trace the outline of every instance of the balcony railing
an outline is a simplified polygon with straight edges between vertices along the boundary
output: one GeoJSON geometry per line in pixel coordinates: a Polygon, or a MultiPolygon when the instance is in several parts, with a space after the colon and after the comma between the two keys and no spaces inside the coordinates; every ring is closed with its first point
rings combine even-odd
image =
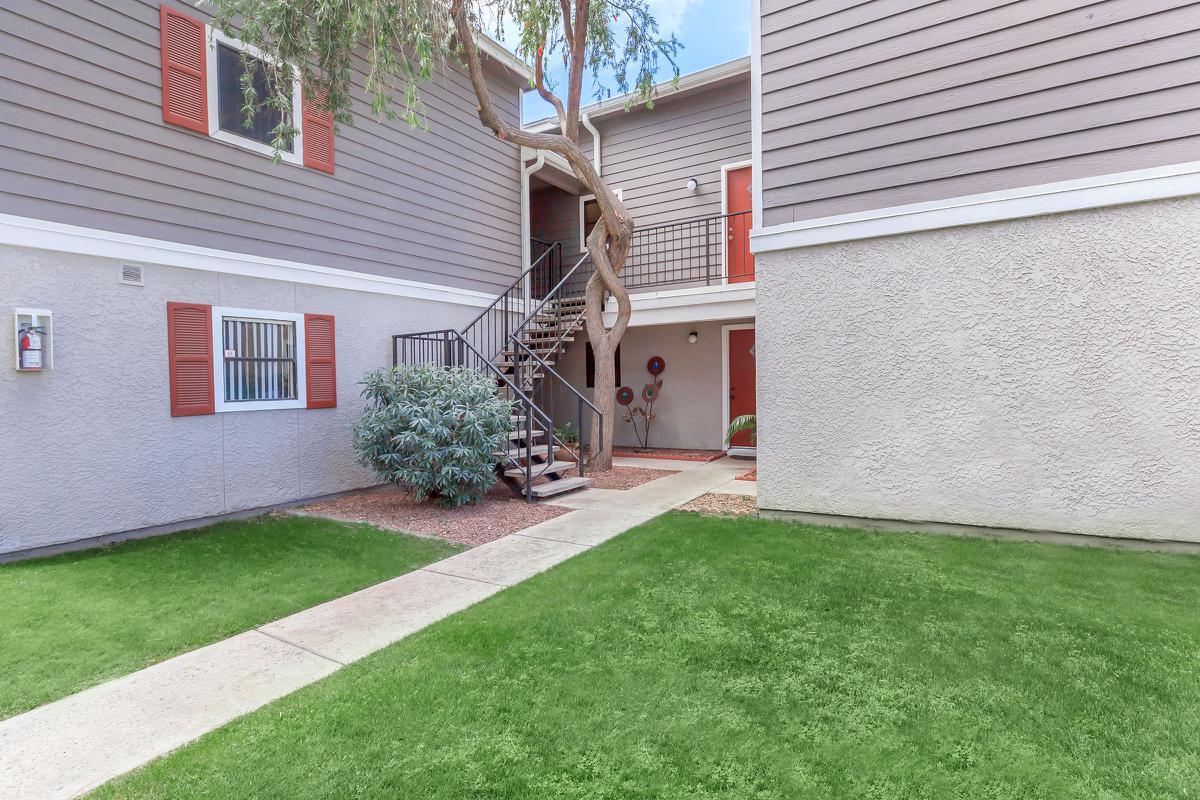
{"type": "MultiPolygon", "coordinates": [[[[751,225],[751,213],[746,211],[685,220],[635,229],[628,256],[621,274],[624,285],[632,291],[665,286],[707,286],[754,281],[754,260],[749,251],[748,236],[751,225]]],[[[563,294],[570,296],[582,294],[587,280],[594,270],[589,259],[571,278],[563,294]]],[[[557,276],[549,273],[562,266],[547,264],[545,276],[534,278],[535,292],[538,284],[555,285],[557,276]]]]}

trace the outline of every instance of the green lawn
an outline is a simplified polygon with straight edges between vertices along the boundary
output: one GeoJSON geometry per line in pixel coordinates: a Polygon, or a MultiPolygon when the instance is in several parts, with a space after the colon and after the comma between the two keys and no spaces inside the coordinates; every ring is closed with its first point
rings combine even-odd
{"type": "Polygon", "coordinates": [[[300,517],[261,517],[222,523],[189,532],[37,560],[0,566],[0,719],[22,711],[414,569],[459,551],[457,546],[357,525],[300,517]]]}
{"type": "Polygon", "coordinates": [[[406,639],[96,792],[104,798],[688,798],[1196,798],[1200,782],[1200,561],[1197,557],[939,537],[848,532],[750,520],[718,520],[674,512],[406,639]]]}

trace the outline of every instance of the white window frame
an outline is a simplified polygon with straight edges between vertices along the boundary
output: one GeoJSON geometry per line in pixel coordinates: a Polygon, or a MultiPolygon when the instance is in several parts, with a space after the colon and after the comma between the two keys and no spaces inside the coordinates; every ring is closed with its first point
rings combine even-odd
{"type": "MultiPolygon", "coordinates": [[[[579,249],[580,253],[587,253],[585,222],[585,206],[587,201],[596,199],[595,194],[590,194],[578,197],[578,219],[579,241],[579,249]]],[[[619,188],[613,190],[618,199],[623,200],[623,189],[619,188]]]]}
{"type": "Polygon", "coordinates": [[[307,404],[306,365],[304,326],[304,315],[299,313],[213,306],[212,311],[212,332],[215,412],[230,412],[305,408],[307,404]],[[289,400],[225,401],[225,358],[223,324],[225,317],[251,318],[274,322],[294,322],[296,338],[296,398],[289,400]]]}
{"type": "MultiPolygon", "coordinates": [[[[237,134],[222,130],[219,124],[219,114],[217,46],[223,44],[265,62],[270,62],[269,57],[256,47],[227,36],[211,26],[206,26],[207,36],[206,68],[208,121],[208,128],[210,137],[246,150],[273,157],[276,152],[271,146],[237,134]]],[[[301,85],[298,70],[293,81],[292,104],[293,125],[298,132],[293,141],[292,152],[278,151],[282,161],[303,167],[303,138],[301,85]]]]}

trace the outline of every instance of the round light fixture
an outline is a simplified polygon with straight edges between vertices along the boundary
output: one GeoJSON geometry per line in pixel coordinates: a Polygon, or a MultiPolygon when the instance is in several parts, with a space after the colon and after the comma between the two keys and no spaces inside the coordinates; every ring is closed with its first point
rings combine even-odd
{"type": "Polygon", "coordinates": [[[698,333],[695,331],[693,331],[688,333],[688,342],[691,344],[695,344],[698,340],[698,333]]]}
{"type": "Polygon", "coordinates": [[[686,189],[689,191],[695,191],[698,186],[698,181],[694,178],[688,178],[686,185],[686,189]]]}

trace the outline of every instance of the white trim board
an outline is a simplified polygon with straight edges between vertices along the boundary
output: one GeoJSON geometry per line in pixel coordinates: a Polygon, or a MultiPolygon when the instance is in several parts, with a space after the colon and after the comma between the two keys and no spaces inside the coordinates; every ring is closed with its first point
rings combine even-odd
{"type": "Polygon", "coordinates": [[[1072,180],[833,216],[755,229],[751,233],[751,252],[759,253],[953,227],[1200,194],[1200,161],[1072,180]]]}
{"type": "Polygon", "coordinates": [[[244,254],[16,216],[0,214],[0,245],[32,248],[182,268],[203,270],[252,277],[420,299],[484,308],[491,304],[495,295],[477,291],[244,254]]]}
{"type": "MultiPolygon", "coordinates": [[[[739,283],[635,293],[631,293],[631,327],[736,319],[754,318],[756,289],[754,281],[739,283]]],[[[610,298],[605,309],[604,319],[606,325],[614,325],[616,317],[616,301],[610,298]]]]}

